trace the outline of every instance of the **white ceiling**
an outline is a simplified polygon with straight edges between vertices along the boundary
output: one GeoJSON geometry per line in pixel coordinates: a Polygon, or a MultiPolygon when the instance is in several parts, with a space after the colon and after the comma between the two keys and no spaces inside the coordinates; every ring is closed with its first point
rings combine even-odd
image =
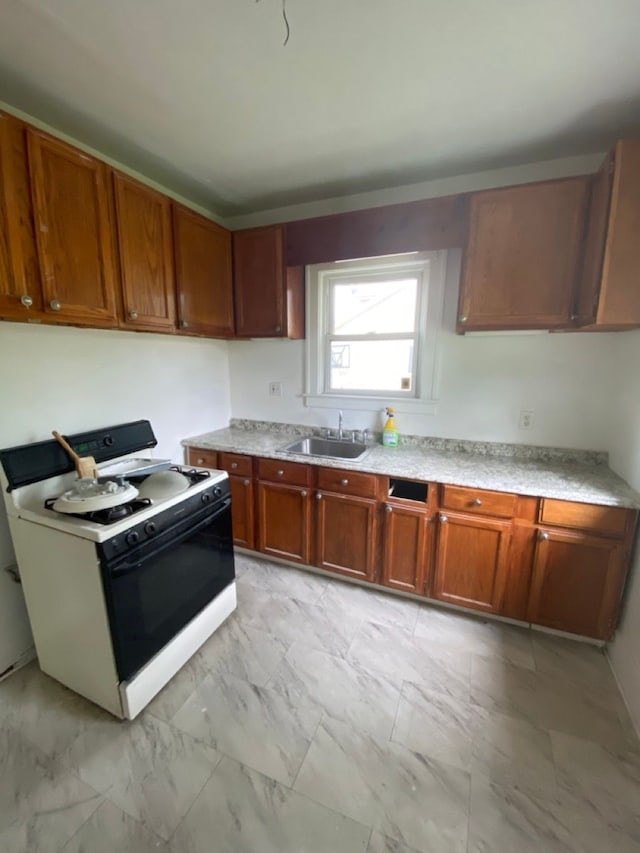
{"type": "Polygon", "coordinates": [[[640,0],[286,0],[292,35],[286,48],[279,0],[0,0],[0,98],[224,216],[495,167],[603,150],[616,138],[640,131],[640,0]]]}

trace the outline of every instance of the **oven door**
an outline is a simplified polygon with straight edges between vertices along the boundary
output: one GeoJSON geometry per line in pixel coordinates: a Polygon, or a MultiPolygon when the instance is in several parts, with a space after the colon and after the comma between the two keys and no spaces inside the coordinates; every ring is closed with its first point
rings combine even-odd
{"type": "Polygon", "coordinates": [[[128,680],[158,652],[235,578],[231,521],[230,498],[180,522],[174,527],[120,558],[101,563],[102,576],[118,673],[121,680],[128,680]]]}

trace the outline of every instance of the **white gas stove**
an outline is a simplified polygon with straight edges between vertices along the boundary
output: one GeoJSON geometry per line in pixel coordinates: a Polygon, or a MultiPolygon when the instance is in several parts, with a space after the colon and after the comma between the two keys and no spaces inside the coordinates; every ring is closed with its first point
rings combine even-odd
{"type": "MultiPolygon", "coordinates": [[[[71,461],[54,440],[0,450],[0,479],[40,666],[45,672],[118,716],[133,718],[236,607],[229,487],[226,472],[173,466],[176,474],[186,478],[184,491],[158,499],[134,498],[124,504],[79,517],[53,510],[54,500],[72,487],[76,479],[71,461]]],[[[99,473],[128,468],[157,443],[148,420],[66,437],[77,453],[94,455],[99,473]]],[[[131,481],[143,485],[144,476],[131,481]]]]}

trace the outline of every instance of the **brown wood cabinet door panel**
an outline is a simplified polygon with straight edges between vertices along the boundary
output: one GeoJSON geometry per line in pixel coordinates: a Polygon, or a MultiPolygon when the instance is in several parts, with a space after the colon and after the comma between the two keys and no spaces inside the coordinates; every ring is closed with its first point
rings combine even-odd
{"type": "Polygon", "coordinates": [[[259,479],[268,480],[275,482],[293,485],[308,486],[311,484],[312,472],[311,466],[298,463],[294,463],[284,462],[280,460],[262,458],[258,460],[258,475],[259,479]]]}
{"type": "Polygon", "coordinates": [[[168,197],[122,174],[113,172],[116,206],[116,216],[123,300],[123,322],[126,327],[173,329],[175,324],[175,291],[173,273],[173,258],[170,201],[168,197]]]}
{"type": "Polygon", "coordinates": [[[317,481],[319,489],[333,491],[365,497],[377,497],[379,488],[379,479],[376,475],[347,470],[319,467],[317,481]]]}
{"type": "Polygon", "coordinates": [[[458,329],[541,328],[567,327],[570,322],[588,190],[588,178],[573,178],[477,193],[472,197],[470,230],[460,294],[458,329]]]}
{"type": "Polygon", "coordinates": [[[236,329],[237,336],[256,337],[277,337],[286,335],[285,294],[284,227],[280,225],[233,232],[233,253],[236,329]]]}
{"type": "Polygon", "coordinates": [[[246,477],[252,477],[253,469],[253,458],[250,456],[232,453],[220,452],[218,458],[218,464],[220,469],[235,475],[246,477]]]}
{"type": "Polygon", "coordinates": [[[108,170],[105,164],[54,138],[30,128],[28,132],[28,143],[32,196],[45,311],[54,319],[85,322],[97,325],[115,325],[115,270],[114,243],[108,197],[108,170]]]}
{"type": "Polygon", "coordinates": [[[38,316],[42,308],[41,288],[37,257],[29,182],[26,135],[25,127],[19,120],[0,112],[0,316],[27,320],[38,316]]]}
{"type": "Polygon", "coordinates": [[[501,517],[512,517],[515,511],[516,503],[516,495],[492,491],[445,485],[443,489],[442,507],[449,509],[501,517]]]}
{"type": "Polygon", "coordinates": [[[187,455],[188,464],[206,468],[217,469],[218,467],[218,455],[217,451],[201,448],[188,448],[187,455]]]}
{"type": "Polygon", "coordinates": [[[426,592],[425,586],[431,570],[430,561],[432,549],[432,517],[423,510],[407,508],[386,503],[384,517],[384,550],[381,580],[383,584],[396,589],[421,595],[426,592]]]}
{"type": "Polygon", "coordinates": [[[532,622],[568,632],[609,640],[615,628],[626,570],[623,545],[612,540],[568,531],[545,530],[540,532],[535,554],[528,618],[532,622]]]}
{"type": "Polygon", "coordinates": [[[448,513],[440,515],[440,528],[434,586],[434,597],[458,605],[496,613],[500,613],[503,602],[508,563],[511,523],[464,516],[456,516],[448,513]]]}
{"type": "Polygon", "coordinates": [[[230,475],[229,480],[232,504],[232,523],[234,544],[250,549],[254,549],[255,545],[254,500],[254,490],[253,481],[248,477],[230,475]]]}
{"type": "Polygon", "coordinates": [[[258,486],[258,548],[261,552],[292,561],[304,563],[310,563],[311,498],[309,490],[299,487],[259,481],[258,486]]]}
{"type": "Polygon", "coordinates": [[[633,511],[622,508],[551,499],[542,499],[540,510],[540,521],[545,524],[559,525],[565,527],[586,529],[621,537],[625,535],[629,513],[633,511]]]}
{"type": "Polygon", "coordinates": [[[377,530],[377,501],[322,492],[316,492],[316,565],[322,568],[370,581],[374,579],[377,530]]]}
{"type": "Polygon", "coordinates": [[[176,278],[178,304],[179,326],[182,332],[219,337],[231,337],[234,331],[232,267],[231,256],[231,232],[186,208],[173,204],[173,213],[176,278]]]}

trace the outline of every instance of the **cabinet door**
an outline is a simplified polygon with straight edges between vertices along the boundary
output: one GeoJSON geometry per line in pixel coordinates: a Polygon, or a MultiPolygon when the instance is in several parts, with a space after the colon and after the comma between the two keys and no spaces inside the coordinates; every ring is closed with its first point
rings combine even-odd
{"type": "Polygon", "coordinates": [[[277,337],[286,335],[285,296],[284,230],[282,226],[278,225],[233,232],[233,242],[234,281],[237,335],[249,337],[277,337]]]}
{"type": "Polygon", "coordinates": [[[610,640],[615,628],[626,571],[623,546],[615,540],[569,531],[540,531],[535,553],[532,583],[529,604],[528,618],[532,622],[568,632],[610,640]]]}
{"type": "Polygon", "coordinates": [[[316,492],[316,565],[321,568],[370,581],[374,580],[377,531],[377,504],[374,500],[324,492],[316,492]]]}
{"type": "Polygon", "coordinates": [[[231,261],[231,233],[222,227],[183,207],[174,204],[173,211],[174,237],[179,328],[184,333],[191,333],[216,337],[231,337],[234,331],[232,274],[231,261]]]}
{"type": "Polygon", "coordinates": [[[502,606],[507,574],[511,526],[509,522],[451,514],[441,514],[438,547],[434,585],[434,597],[458,605],[499,614],[502,606]]]}
{"type": "Polygon", "coordinates": [[[234,544],[250,549],[255,548],[254,517],[254,490],[252,478],[247,477],[229,475],[232,504],[232,523],[234,544]]]}
{"type": "Polygon", "coordinates": [[[31,128],[27,131],[32,194],[45,311],[53,318],[71,322],[76,321],[90,325],[115,326],[115,273],[114,246],[108,194],[108,170],[105,164],[56,139],[31,128]]]}
{"type": "Polygon", "coordinates": [[[556,328],[570,325],[574,290],[585,214],[588,186],[587,177],[563,180],[477,193],[472,197],[470,228],[459,301],[458,330],[479,329],[556,328]]]}
{"type": "Polygon", "coordinates": [[[433,525],[432,518],[425,510],[409,508],[386,504],[384,520],[384,544],[382,574],[382,583],[393,588],[418,594],[426,593],[431,570],[432,536],[433,525]]]}
{"type": "Polygon", "coordinates": [[[115,194],[118,243],[122,286],[123,322],[125,327],[132,328],[172,330],[175,324],[175,297],[170,206],[170,200],[165,196],[122,174],[113,173],[115,194]]]}
{"type": "Polygon", "coordinates": [[[41,289],[37,258],[29,183],[25,126],[21,122],[10,116],[0,113],[0,316],[11,318],[24,319],[37,315],[42,307],[41,289]]]}
{"type": "Polygon", "coordinates": [[[308,489],[296,486],[258,481],[258,548],[261,552],[292,561],[304,563],[310,563],[310,535],[311,513],[310,497],[308,489]]]}

